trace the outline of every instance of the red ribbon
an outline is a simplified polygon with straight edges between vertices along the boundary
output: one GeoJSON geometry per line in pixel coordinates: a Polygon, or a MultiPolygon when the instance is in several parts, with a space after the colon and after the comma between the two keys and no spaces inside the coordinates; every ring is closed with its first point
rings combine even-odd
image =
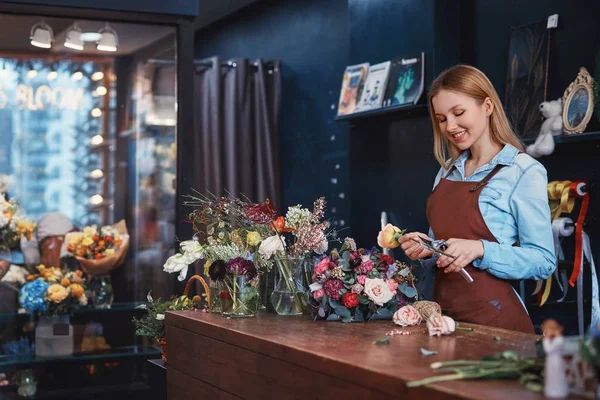
{"type": "Polygon", "coordinates": [[[574,287],[580,273],[583,254],[582,245],[582,240],[583,226],[589,203],[589,196],[587,191],[582,191],[582,186],[587,184],[583,181],[571,182],[570,188],[571,192],[574,197],[583,199],[576,224],[575,233],[576,244],[574,266],[572,274],[569,280],[569,284],[574,287]]]}

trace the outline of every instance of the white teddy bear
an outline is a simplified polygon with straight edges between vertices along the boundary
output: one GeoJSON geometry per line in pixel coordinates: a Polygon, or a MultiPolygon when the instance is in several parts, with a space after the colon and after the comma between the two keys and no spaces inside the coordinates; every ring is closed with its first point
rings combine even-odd
{"type": "Polygon", "coordinates": [[[539,107],[542,114],[546,119],[542,124],[539,134],[534,143],[534,144],[527,146],[526,151],[529,154],[534,157],[538,157],[551,154],[554,150],[555,145],[553,137],[554,136],[563,134],[562,109],[562,99],[541,103],[539,107]]]}

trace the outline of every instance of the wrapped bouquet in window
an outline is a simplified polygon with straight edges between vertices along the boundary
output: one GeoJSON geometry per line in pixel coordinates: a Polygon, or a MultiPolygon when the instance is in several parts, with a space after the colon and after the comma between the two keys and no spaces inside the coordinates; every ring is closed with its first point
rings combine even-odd
{"type": "Polygon", "coordinates": [[[66,235],[64,243],[67,252],[73,255],[79,262],[83,270],[87,273],[94,276],[105,275],[123,263],[126,255],[129,243],[129,237],[125,223],[122,219],[120,222],[114,225],[99,227],[96,225],[85,227],[82,232],[71,232],[66,235]]]}
{"type": "Polygon", "coordinates": [[[18,205],[14,200],[7,201],[4,196],[0,193],[0,251],[9,251],[19,248],[21,237],[25,237],[29,241],[34,233],[35,225],[32,221],[25,219],[18,205]]]}

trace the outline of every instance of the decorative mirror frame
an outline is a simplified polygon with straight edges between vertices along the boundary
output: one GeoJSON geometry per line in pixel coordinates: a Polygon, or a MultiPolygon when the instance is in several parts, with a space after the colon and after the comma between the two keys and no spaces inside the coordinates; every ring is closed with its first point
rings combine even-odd
{"type": "Polygon", "coordinates": [[[593,85],[594,80],[585,67],[581,67],[576,79],[568,86],[563,95],[563,112],[562,116],[564,129],[565,134],[575,134],[583,132],[587,126],[593,113],[594,104],[593,85]],[[589,100],[585,116],[581,122],[576,126],[570,126],[568,119],[568,110],[574,94],[582,88],[587,92],[589,100]]]}

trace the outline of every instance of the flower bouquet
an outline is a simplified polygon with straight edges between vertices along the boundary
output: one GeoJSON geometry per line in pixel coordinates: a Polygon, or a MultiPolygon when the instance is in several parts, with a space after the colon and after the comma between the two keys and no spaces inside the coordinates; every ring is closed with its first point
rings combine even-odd
{"type": "Polygon", "coordinates": [[[124,220],[114,225],[99,227],[96,225],[85,227],[82,232],[71,232],[67,234],[63,245],[66,251],[74,256],[79,262],[83,270],[87,273],[94,276],[105,275],[123,263],[128,249],[129,241],[129,237],[124,220]]]}
{"type": "Polygon", "coordinates": [[[369,251],[361,248],[357,249],[353,239],[346,238],[340,250],[334,250],[315,267],[313,277],[313,283],[309,286],[312,293],[311,300],[311,306],[315,319],[325,319],[331,321],[340,320],[344,322],[376,320],[381,319],[391,319],[398,309],[417,300],[418,294],[415,288],[415,278],[409,266],[398,261],[374,248],[369,251]]]}
{"type": "Polygon", "coordinates": [[[71,271],[67,271],[52,267],[47,267],[43,265],[36,266],[39,273],[30,275],[26,278],[27,282],[20,288],[19,297],[19,303],[26,311],[39,313],[41,315],[52,317],[72,314],[77,308],[88,305],[88,298],[86,294],[86,281],[81,270],[71,271]]]}
{"type": "Polygon", "coordinates": [[[0,251],[9,251],[19,248],[20,244],[20,240],[23,235],[27,240],[31,239],[36,226],[32,221],[25,219],[17,203],[13,200],[7,201],[4,196],[0,193],[0,251]]]}

